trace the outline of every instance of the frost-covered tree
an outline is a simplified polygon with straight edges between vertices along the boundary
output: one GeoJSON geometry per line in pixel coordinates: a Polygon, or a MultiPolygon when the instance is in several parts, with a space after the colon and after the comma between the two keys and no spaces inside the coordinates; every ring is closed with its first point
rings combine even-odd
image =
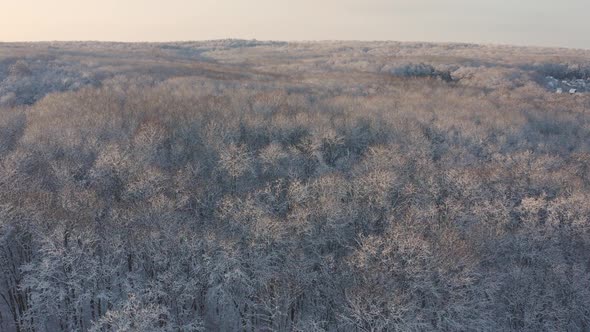
{"type": "Polygon", "coordinates": [[[378,42],[281,43],[231,40],[223,41],[138,44],[80,42],[0,45],[0,331],[36,332],[57,331],[581,331],[590,330],[590,274],[588,268],[590,200],[590,96],[556,95],[538,84],[538,74],[554,69],[577,75],[587,66],[590,54],[582,50],[554,50],[469,45],[378,42]],[[548,67],[558,56],[573,63],[548,67]]]}

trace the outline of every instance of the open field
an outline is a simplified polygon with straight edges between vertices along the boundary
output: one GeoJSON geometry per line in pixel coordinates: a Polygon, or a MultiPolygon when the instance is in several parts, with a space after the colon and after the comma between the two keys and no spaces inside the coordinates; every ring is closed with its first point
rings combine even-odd
{"type": "Polygon", "coordinates": [[[100,43],[96,42],[0,43],[0,331],[590,331],[590,90],[590,51],[485,45],[378,42],[272,42],[224,40],[174,43],[100,43]]]}

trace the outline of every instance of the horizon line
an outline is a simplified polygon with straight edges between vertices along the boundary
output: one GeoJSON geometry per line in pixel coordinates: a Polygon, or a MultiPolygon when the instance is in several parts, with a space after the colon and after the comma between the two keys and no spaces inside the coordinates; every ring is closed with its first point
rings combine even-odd
{"type": "Polygon", "coordinates": [[[520,48],[555,49],[590,51],[590,48],[561,46],[555,46],[532,44],[514,44],[498,42],[485,42],[445,41],[406,40],[386,40],[377,39],[373,40],[367,39],[308,39],[287,39],[283,40],[279,39],[235,38],[229,37],[227,38],[201,39],[186,39],[154,41],[141,40],[129,41],[99,39],[77,40],[73,39],[69,40],[64,39],[46,40],[26,40],[4,41],[0,40],[0,44],[18,44],[51,43],[107,43],[130,44],[155,44],[178,43],[204,42],[227,41],[246,41],[269,42],[294,43],[315,43],[338,42],[361,43],[397,43],[406,44],[459,45],[463,44],[475,46],[515,47],[520,48]]]}

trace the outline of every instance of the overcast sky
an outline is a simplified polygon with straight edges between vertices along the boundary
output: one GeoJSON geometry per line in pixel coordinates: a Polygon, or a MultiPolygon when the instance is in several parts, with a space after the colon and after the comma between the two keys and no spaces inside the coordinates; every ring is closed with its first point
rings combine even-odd
{"type": "Polygon", "coordinates": [[[446,41],[590,48],[590,0],[337,0],[40,0],[0,0],[0,41],[77,40],[149,41],[196,40],[226,38],[240,38],[266,40],[390,40],[413,41],[446,41]]]}

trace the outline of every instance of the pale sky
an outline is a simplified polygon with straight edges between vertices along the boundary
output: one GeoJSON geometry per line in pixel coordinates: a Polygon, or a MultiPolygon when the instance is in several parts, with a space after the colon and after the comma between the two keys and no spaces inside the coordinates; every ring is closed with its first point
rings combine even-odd
{"type": "Polygon", "coordinates": [[[267,40],[371,40],[426,41],[445,41],[590,48],[590,0],[288,0],[0,0],[0,41],[84,40],[127,41],[165,41],[237,38],[267,40]]]}

